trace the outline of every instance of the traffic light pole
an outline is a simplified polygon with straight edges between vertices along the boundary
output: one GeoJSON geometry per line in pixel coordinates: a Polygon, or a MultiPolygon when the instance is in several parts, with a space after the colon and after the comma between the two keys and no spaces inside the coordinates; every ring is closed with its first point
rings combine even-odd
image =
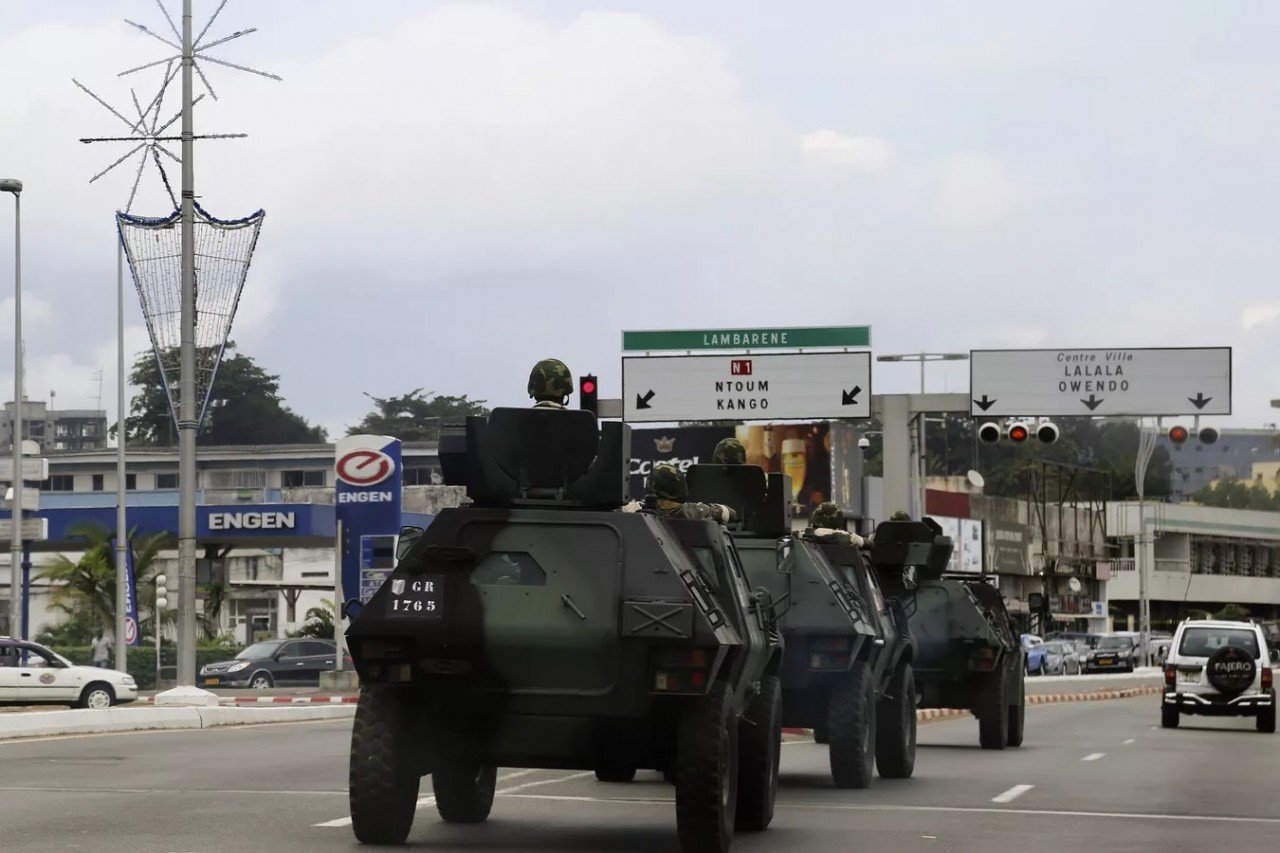
{"type": "Polygon", "coordinates": [[[1155,429],[1147,430],[1139,418],[1139,444],[1135,462],[1135,484],[1139,500],[1138,507],[1139,512],[1138,527],[1134,548],[1135,569],[1138,575],[1139,597],[1139,625],[1140,643],[1139,652],[1144,665],[1148,664],[1151,627],[1148,577],[1154,566],[1154,538],[1148,534],[1147,514],[1145,504],[1145,476],[1160,433],[1160,419],[1155,429]]]}

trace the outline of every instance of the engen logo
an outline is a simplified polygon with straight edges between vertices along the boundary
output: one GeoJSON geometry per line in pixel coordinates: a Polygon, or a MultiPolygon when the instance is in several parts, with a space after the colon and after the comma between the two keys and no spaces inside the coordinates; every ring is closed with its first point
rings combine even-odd
{"type": "Polygon", "coordinates": [[[358,487],[366,487],[375,485],[385,480],[395,472],[395,463],[388,455],[378,450],[368,449],[360,449],[349,452],[337,460],[335,470],[337,476],[347,484],[358,487]]]}
{"type": "Polygon", "coordinates": [[[209,531],[250,530],[291,530],[296,528],[296,520],[294,512],[215,512],[208,516],[209,531]]]}

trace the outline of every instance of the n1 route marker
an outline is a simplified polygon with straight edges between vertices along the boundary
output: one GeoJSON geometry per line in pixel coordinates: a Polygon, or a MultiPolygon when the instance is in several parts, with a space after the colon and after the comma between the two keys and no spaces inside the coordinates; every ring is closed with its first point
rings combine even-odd
{"type": "Polygon", "coordinates": [[[1231,411],[1231,347],[1195,348],[975,350],[970,353],[971,415],[980,417],[1033,416],[1157,416],[1230,415],[1231,411]]]}
{"type": "Polygon", "coordinates": [[[623,357],[623,420],[627,422],[662,422],[722,420],[814,420],[871,417],[871,353],[863,351],[826,353],[623,357]]]}

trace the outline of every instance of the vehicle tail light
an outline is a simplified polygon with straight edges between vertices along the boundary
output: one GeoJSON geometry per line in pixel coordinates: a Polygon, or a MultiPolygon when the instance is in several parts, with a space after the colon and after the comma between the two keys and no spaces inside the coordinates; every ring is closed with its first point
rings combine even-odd
{"type": "Polygon", "coordinates": [[[972,650],[970,656],[970,668],[976,670],[989,671],[995,669],[996,658],[996,654],[995,650],[989,647],[981,647],[972,650]]]}
{"type": "Polygon", "coordinates": [[[810,645],[809,668],[815,670],[847,670],[849,666],[852,652],[852,640],[847,637],[820,637],[813,640],[810,645]]]}
{"type": "Polygon", "coordinates": [[[1264,691],[1271,688],[1273,684],[1273,671],[1272,667],[1263,665],[1261,672],[1261,686],[1264,691]]]}
{"type": "Polygon", "coordinates": [[[650,690],[659,693],[705,693],[708,685],[710,672],[715,659],[715,655],[705,648],[668,647],[655,649],[651,652],[650,681],[650,690]]]}
{"type": "Polygon", "coordinates": [[[1176,668],[1172,665],[1166,665],[1164,669],[1164,680],[1166,688],[1174,688],[1176,685],[1176,668]]]}

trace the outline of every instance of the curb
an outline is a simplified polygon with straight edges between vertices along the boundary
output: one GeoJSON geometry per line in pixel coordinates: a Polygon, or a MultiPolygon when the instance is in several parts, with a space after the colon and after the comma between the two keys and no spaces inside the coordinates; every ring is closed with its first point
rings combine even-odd
{"type": "MultiPolygon", "coordinates": [[[[353,704],[358,702],[358,695],[335,695],[333,696],[276,696],[218,697],[218,705],[223,707],[234,706],[292,705],[332,705],[353,704]]],[[[140,698],[139,703],[151,705],[155,705],[155,696],[140,698]]]]}
{"type": "MultiPolygon", "coordinates": [[[[1164,690],[1163,685],[1150,685],[1146,686],[1065,694],[1030,694],[1025,697],[1027,705],[1037,705],[1122,699],[1148,695],[1158,695],[1164,690]]],[[[945,708],[923,708],[916,711],[917,722],[921,722],[970,716],[971,712],[967,709],[945,708]]],[[[784,728],[783,732],[789,734],[806,734],[812,730],[803,728],[784,728]]]]}
{"type": "Polygon", "coordinates": [[[354,716],[354,707],[345,703],[337,706],[241,708],[237,707],[148,707],[129,709],[119,707],[102,710],[83,709],[6,715],[0,719],[0,742],[30,738],[160,730],[204,729],[223,726],[347,718],[354,716]]]}

